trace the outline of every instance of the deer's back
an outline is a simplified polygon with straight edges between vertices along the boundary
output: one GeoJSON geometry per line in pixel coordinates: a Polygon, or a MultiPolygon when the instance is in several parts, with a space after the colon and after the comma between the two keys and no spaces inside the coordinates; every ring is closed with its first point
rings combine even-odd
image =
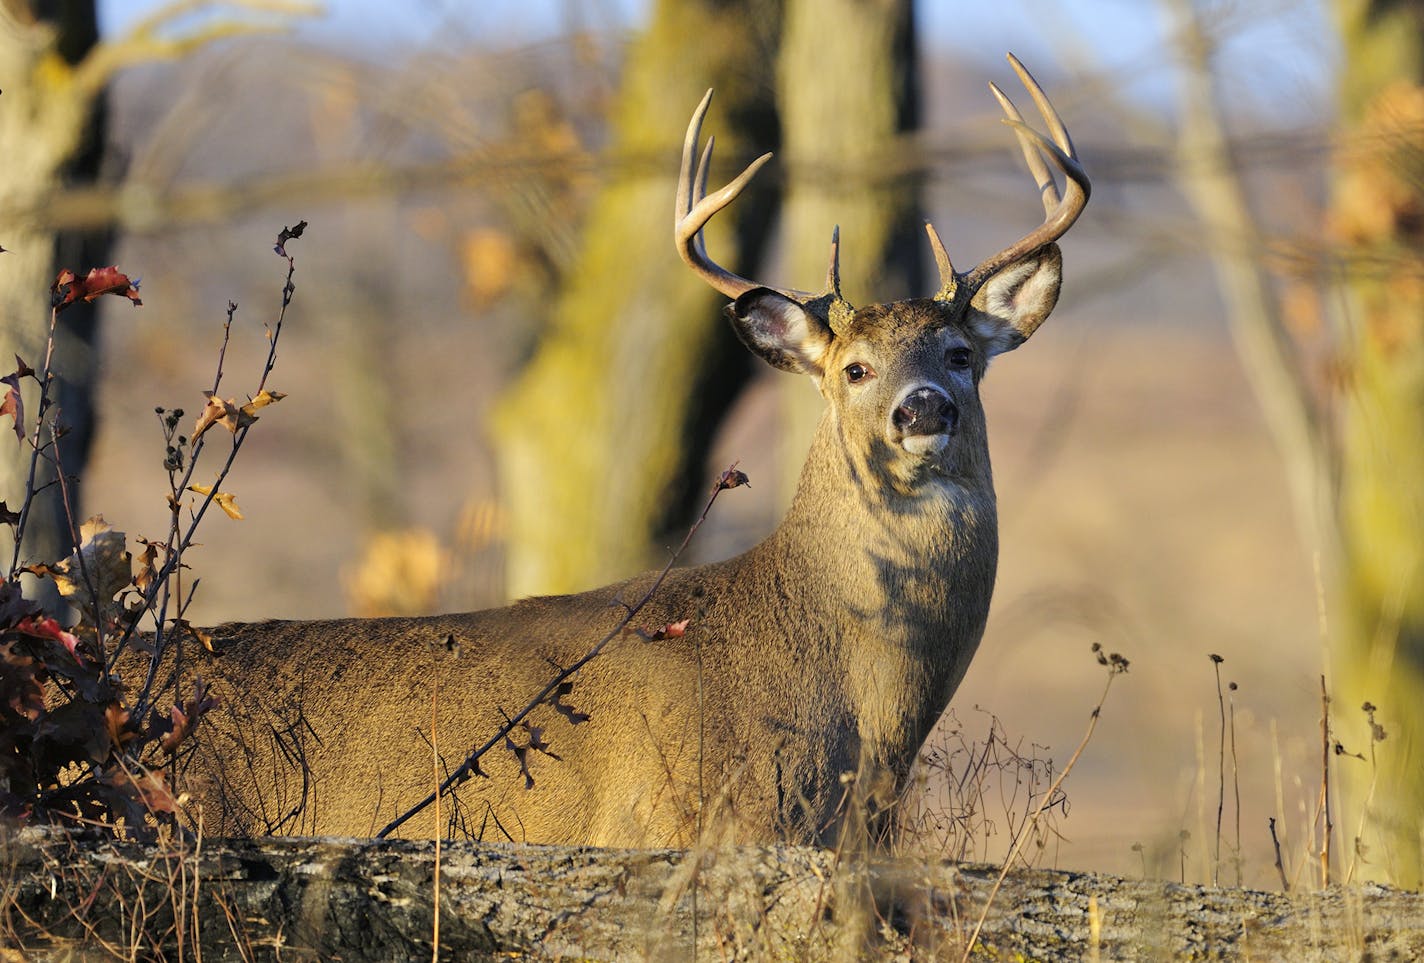
{"type": "MultiPolygon", "coordinates": [[[[762,585],[738,586],[735,562],[676,572],[632,624],[650,634],[667,623],[691,619],[685,635],[649,641],[635,633],[621,634],[480,759],[480,771],[441,805],[444,830],[481,839],[612,845],[685,845],[697,835],[698,820],[713,820],[737,841],[816,840],[835,803],[837,775],[854,766],[856,747],[832,656],[816,631],[780,642],[806,614],[780,595],[774,577],[762,585]]],[[[194,665],[222,700],[190,769],[209,831],[368,836],[431,792],[441,779],[495,734],[560,672],[581,658],[616,625],[652,580],[645,576],[579,596],[531,599],[503,609],[433,617],[229,624],[212,629],[216,653],[194,665]]],[[[406,834],[428,836],[435,830],[433,808],[402,828],[406,834]]]]}

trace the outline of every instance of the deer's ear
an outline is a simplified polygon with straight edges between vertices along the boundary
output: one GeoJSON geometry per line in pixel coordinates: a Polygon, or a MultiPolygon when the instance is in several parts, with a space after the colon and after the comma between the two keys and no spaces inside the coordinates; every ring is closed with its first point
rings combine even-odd
{"type": "Polygon", "coordinates": [[[834,336],[825,322],[797,302],[775,291],[761,287],[744,292],[727,310],[727,315],[738,337],[747,347],[774,367],[819,378],[823,372],[823,360],[834,336]]]}
{"type": "Polygon", "coordinates": [[[988,355],[993,356],[1016,348],[1030,337],[1055,306],[1061,285],[1061,254],[1057,244],[1049,244],[1032,255],[1003,267],[983,283],[971,301],[968,317],[970,327],[986,346],[988,355]]]}

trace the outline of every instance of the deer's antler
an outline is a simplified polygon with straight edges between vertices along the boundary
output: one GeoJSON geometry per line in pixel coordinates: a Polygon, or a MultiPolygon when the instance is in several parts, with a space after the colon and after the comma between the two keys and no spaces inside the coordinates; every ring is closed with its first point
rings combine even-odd
{"type": "MultiPolygon", "coordinates": [[[[756,287],[769,287],[802,303],[815,299],[819,295],[794,289],[778,288],[742,277],[720,266],[708,257],[701,232],[710,219],[736,199],[758,171],[773,155],[769,152],[755,159],[735,179],[711,195],[707,195],[707,182],[715,138],[709,137],[699,161],[697,152],[702,124],[711,102],[713,91],[709,89],[692,116],[685,136],[675,210],[675,244],[682,259],[700,277],[722,294],[733,299],[756,287]]],[[[834,278],[839,272],[834,262],[830,272],[834,278]]]]}
{"type": "Polygon", "coordinates": [[[993,83],[989,87],[1005,112],[1004,123],[1013,128],[1028,166],[1038,185],[1046,216],[1042,225],[1012,245],[981,262],[966,274],[957,274],[934,227],[927,223],[926,227],[941,277],[941,287],[936,299],[951,300],[962,286],[971,296],[985,280],[1007,265],[1057,240],[1071,227],[1086,206],[1091,188],[1090,181],[1080,165],[1071,139],[1059,115],[1040,86],[1020,61],[1010,52],[1007,59],[1034,101],[1052,137],[1051,141],[1026,125],[1020,113],[1009,98],[993,83]],[[1061,194],[1053,176],[1044,160],[1045,155],[1065,175],[1065,192],[1061,194]]]}

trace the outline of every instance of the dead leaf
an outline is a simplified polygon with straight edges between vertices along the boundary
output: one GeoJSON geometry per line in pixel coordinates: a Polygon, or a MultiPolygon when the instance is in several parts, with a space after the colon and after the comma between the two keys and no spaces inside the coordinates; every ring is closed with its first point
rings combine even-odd
{"type": "Polygon", "coordinates": [[[209,652],[214,652],[213,638],[211,634],[204,630],[193,625],[185,619],[174,619],[173,624],[175,628],[186,633],[201,644],[209,652]]]}
{"type": "Polygon", "coordinates": [[[130,742],[136,738],[138,734],[130,723],[131,719],[129,711],[116,701],[108,705],[105,710],[105,723],[112,746],[121,751],[130,742]]]}
{"type": "Polygon", "coordinates": [[[106,293],[127,298],[136,306],[143,304],[138,295],[139,282],[118,271],[116,266],[94,268],[82,279],[67,269],[61,271],[52,285],[52,306],[58,312],[78,301],[92,302],[106,293]]]}
{"type": "Polygon", "coordinates": [[[146,593],[157,576],[157,568],[156,563],[160,546],[167,547],[164,543],[150,541],[140,536],[136,540],[145,547],[139,558],[139,569],[133,580],[135,588],[142,593],[146,593]]]}
{"type": "Polygon", "coordinates": [[[231,518],[235,520],[243,520],[244,516],[236,504],[234,493],[218,491],[214,492],[213,487],[195,484],[190,484],[187,489],[198,494],[206,496],[211,495],[213,501],[231,518]]]}
{"type": "MultiPolygon", "coordinates": [[[[213,424],[220,424],[235,433],[239,426],[239,419],[244,417],[233,399],[226,400],[220,399],[212,391],[203,391],[207,400],[203,410],[199,415],[190,441],[194,446],[201,437],[213,424]]],[[[256,416],[248,416],[247,424],[254,420],[256,416]]]]}
{"type": "Polygon", "coordinates": [[[295,227],[288,228],[284,226],[278,237],[274,250],[275,252],[284,257],[289,257],[285,249],[285,243],[290,240],[300,238],[308,222],[300,220],[295,227]]]}
{"type": "Polygon", "coordinates": [[[660,641],[665,639],[682,637],[690,623],[690,619],[685,619],[680,621],[667,624],[651,632],[644,629],[628,627],[624,629],[625,633],[634,634],[648,642],[660,641]]]}
{"type": "Polygon", "coordinates": [[[743,486],[750,486],[749,477],[743,472],[737,469],[735,462],[727,470],[723,472],[714,486],[714,491],[720,491],[743,486]]]}
{"type": "Polygon", "coordinates": [[[23,440],[25,435],[23,400],[19,390],[19,381],[19,372],[0,378],[0,382],[7,386],[0,398],[0,415],[10,415],[13,420],[13,429],[18,439],[23,440]]]}
{"type": "Polygon", "coordinates": [[[198,678],[195,682],[194,693],[192,697],[172,707],[168,720],[163,720],[155,711],[153,731],[162,733],[159,744],[163,751],[171,754],[179,748],[182,742],[192,734],[202,717],[220,704],[217,697],[209,695],[209,689],[202,679],[198,678]]]}
{"type": "Polygon", "coordinates": [[[81,525],[81,549],[51,568],[50,574],[62,596],[74,598],[89,612],[107,616],[116,596],[132,584],[131,557],[127,550],[125,533],[113,530],[101,515],[95,515],[81,525]]]}
{"type": "Polygon", "coordinates": [[[263,389],[246,404],[241,407],[240,412],[252,420],[256,420],[255,411],[268,405],[277,403],[286,397],[285,393],[263,389]]]}
{"type": "Polygon", "coordinates": [[[16,580],[0,580],[0,627],[9,627],[21,619],[39,613],[39,606],[35,601],[25,598],[16,580]]]}
{"type": "Polygon", "coordinates": [[[37,721],[45,711],[44,667],[29,655],[17,651],[15,642],[0,643],[0,713],[30,721],[37,721]]]}
{"type": "Polygon", "coordinates": [[[174,813],[176,808],[176,802],[163,772],[151,770],[132,780],[132,785],[136,792],[142,805],[151,813],[174,813]]]}
{"type": "Polygon", "coordinates": [[[83,656],[76,650],[80,640],[74,635],[64,630],[53,617],[26,617],[15,625],[15,631],[32,637],[53,640],[62,646],[78,661],[83,661],[83,656]]]}

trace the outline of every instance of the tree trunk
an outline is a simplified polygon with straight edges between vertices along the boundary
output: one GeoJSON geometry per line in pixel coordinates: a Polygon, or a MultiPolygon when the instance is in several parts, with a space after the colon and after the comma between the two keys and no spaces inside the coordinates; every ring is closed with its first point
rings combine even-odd
{"type": "MultiPolygon", "coordinates": [[[[927,294],[921,266],[925,247],[918,179],[901,161],[902,137],[917,126],[919,110],[916,54],[911,0],[792,0],[788,4],[783,45],[777,63],[777,84],[788,184],[782,231],[786,251],[783,286],[820,291],[827,272],[832,227],[842,227],[842,291],[856,305],[927,294]]],[[[798,469],[824,404],[802,379],[785,379],[784,498],[788,501],[798,479],[798,469]]]]}
{"type": "Polygon", "coordinates": [[[1424,952],[1424,896],[1364,886],[1295,896],[1054,871],[1015,871],[994,896],[995,867],[909,860],[856,866],[828,851],[776,846],[705,853],[446,844],[437,857],[430,842],[303,839],[204,842],[197,850],[119,845],[32,829],[5,834],[4,944],[31,960],[136,959],[406,961],[432,957],[436,867],[439,871],[439,959],[617,959],[820,960],[834,958],[838,912],[827,894],[839,875],[860,874],[875,897],[885,924],[856,959],[957,960],[986,903],[990,902],[975,959],[1122,960],[1192,959],[1278,961],[1419,959],[1424,952]]]}
{"type": "Polygon", "coordinates": [[[1336,821],[1346,832],[1341,850],[1353,851],[1357,820],[1364,826],[1361,856],[1366,875],[1414,888],[1424,884],[1424,590],[1424,294],[1424,13],[1418,5],[1374,0],[1337,0],[1336,11],[1343,44],[1340,130],[1331,222],[1335,237],[1344,244],[1349,343],[1348,389],[1343,393],[1340,496],[1342,625],[1336,628],[1334,717],[1345,749],[1378,759],[1378,765],[1340,757],[1338,768],[1348,791],[1336,821]],[[1387,740],[1377,746],[1369,722],[1381,723],[1387,740]],[[1379,707],[1373,719],[1360,707],[1367,702],[1379,707]]]}
{"type": "MultiPolygon", "coordinates": [[[[7,249],[0,264],[0,341],[6,361],[17,354],[37,370],[43,361],[50,316],[48,290],[61,265],[81,274],[104,264],[111,241],[107,231],[59,235],[41,221],[13,214],[69,179],[97,178],[103,144],[104,112],[96,91],[76,78],[73,69],[99,41],[93,3],[48,3],[44,1],[4,0],[0,2],[0,64],[4,64],[0,108],[0,245],[7,249]]],[[[58,378],[53,390],[58,422],[69,430],[58,448],[66,476],[76,476],[83,468],[93,434],[94,306],[79,302],[59,316],[53,365],[58,378]]],[[[43,463],[35,486],[40,487],[27,526],[23,559],[53,562],[73,551],[68,520],[76,505],[67,510],[51,464],[43,463]]],[[[26,445],[0,452],[0,498],[16,508],[25,495],[30,451],[26,445]]],[[[32,422],[37,409],[33,383],[26,382],[26,412],[32,422]]]]}
{"type": "MultiPolygon", "coordinates": [[[[0,143],[5,161],[0,166],[0,257],[0,356],[7,364],[15,354],[38,371],[44,359],[49,317],[49,288],[60,266],[82,274],[105,263],[109,246],[108,231],[60,235],[43,222],[16,214],[69,179],[92,180],[98,175],[103,139],[103,113],[96,90],[77,79],[73,70],[98,42],[94,3],[0,0],[0,143]]],[[[52,392],[60,423],[69,430],[58,447],[65,474],[73,477],[84,467],[93,428],[92,384],[96,369],[95,307],[76,303],[59,316],[54,357],[57,382],[52,392]]],[[[52,562],[72,552],[67,513],[50,464],[42,464],[27,530],[22,560],[52,562]]],[[[0,498],[16,509],[24,497],[31,450],[26,446],[6,446],[0,453],[0,498]]],[[[37,409],[33,382],[25,382],[26,413],[32,421],[37,409]]]]}
{"type": "MultiPolygon", "coordinates": [[[[707,88],[716,85],[717,95],[704,132],[717,134],[720,172],[775,144],[769,62],[780,20],[780,0],[660,0],[651,11],[649,25],[630,53],[613,117],[612,170],[584,225],[581,250],[556,299],[548,330],[528,366],[498,406],[492,425],[501,491],[508,513],[508,590],[512,596],[583,589],[664,560],[665,533],[681,526],[709,481],[702,461],[712,433],[748,375],[749,363],[719,314],[724,300],[689,272],[674,254],[671,227],[680,145],[690,114],[707,88]]],[[[765,176],[707,230],[711,257],[737,271],[755,260],[774,207],[765,176]]]]}

